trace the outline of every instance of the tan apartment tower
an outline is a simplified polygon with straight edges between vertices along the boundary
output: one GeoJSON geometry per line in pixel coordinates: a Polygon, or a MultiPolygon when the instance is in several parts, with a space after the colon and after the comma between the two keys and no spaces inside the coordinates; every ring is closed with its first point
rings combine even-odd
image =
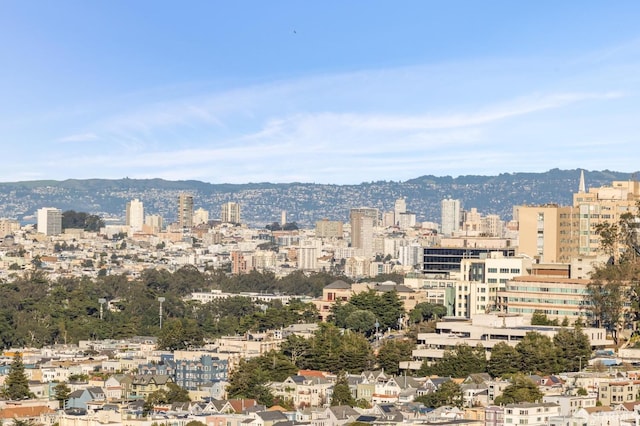
{"type": "Polygon", "coordinates": [[[235,202],[227,202],[222,205],[221,210],[221,221],[224,223],[241,224],[240,213],[240,204],[235,202]]]}
{"type": "Polygon", "coordinates": [[[378,225],[379,220],[378,213],[378,209],[362,207],[360,208],[355,208],[350,210],[351,238],[351,244],[356,250],[358,255],[366,257],[372,256],[374,251],[373,246],[374,227],[378,225]]]}
{"type": "Polygon", "coordinates": [[[193,226],[193,195],[183,193],[179,195],[178,202],[178,223],[179,227],[183,229],[190,228],[193,226]]]}

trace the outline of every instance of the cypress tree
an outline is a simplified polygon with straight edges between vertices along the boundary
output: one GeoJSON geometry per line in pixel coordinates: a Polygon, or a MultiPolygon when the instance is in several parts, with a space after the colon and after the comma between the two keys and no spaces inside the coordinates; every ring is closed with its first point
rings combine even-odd
{"type": "Polygon", "coordinates": [[[31,398],[35,395],[29,390],[28,379],[26,375],[21,353],[17,352],[14,356],[8,375],[5,382],[5,387],[3,391],[3,396],[10,400],[18,400],[31,398]]]}

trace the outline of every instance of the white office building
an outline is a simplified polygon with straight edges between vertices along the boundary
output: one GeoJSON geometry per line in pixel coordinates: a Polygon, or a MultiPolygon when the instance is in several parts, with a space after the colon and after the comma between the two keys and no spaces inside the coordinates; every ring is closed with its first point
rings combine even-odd
{"type": "Polygon", "coordinates": [[[62,230],[62,212],[60,209],[49,207],[45,207],[37,210],[37,232],[47,235],[57,235],[61,234],[62,230]]]}

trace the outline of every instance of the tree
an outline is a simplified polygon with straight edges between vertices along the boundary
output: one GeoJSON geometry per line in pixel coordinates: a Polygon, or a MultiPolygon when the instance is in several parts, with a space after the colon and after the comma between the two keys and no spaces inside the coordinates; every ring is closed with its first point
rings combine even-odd
{"type": "Polygon", "coordinates": [[[412,323],[417,323],[434,319],[440,318],[446,315],[446,307],[442,305],[433,304],[426,302],[422,302],[417,304],[414,308],[409,314],[409,318],[412,323]]]}
{"type": "Polygon", "coordinates": [[[270,407],[273,405],[274,397],[271,391],[266,385],[269,380],[268,373],[261,369],[258,362],[254,359],[250,360],[241,359],[239,363],[232,373],[229,379],[229,384],[227,387],[227,393],[229,398],[249,398],[256,399],[259,403],[270,407]]]}
{"type": "Polygon", "coordinates": [[[535,310],[532,315],[531,321],[531,325],[555,326],[559,325],[556,319],[552,320],[550,320],[544,312],[540,310],[535,310]]]}
{"type": "Polygon", "coordinates": [[[460,385],[451,380],[444,381],[437,390],[426,394],[420,397],[416,398],[416,402],[422,402],[425,406],[435,408],[443,406],[451,406],[462,407],[463,403],[463,393],[460,385]]]}
{"type": "Polygon", "coordinates": [[[414,341],[398,339],[393,339],[391,340],[386,340],[378,351],[377,357],[378,366],[383,369],[387,374],[396,375],[400,373],[399,365],[400,361],[407,361],[412,359],[412,352],[416,345],[414,341]]]}
{"type": "Polygon", "coordinates": [[[283,354],[290,357],[292,363],[301,369],[307,368],[307,357],[311,350],[311,342],[303,337],[293,334],[289,334],[284,340],[281,345],[281,350],[283,354]]]}
{"type": "Polygon", "coordinates": [[[336,406],[347,405],[353,407],[356,403],[351,392],[345,372],[340,372],[338,376],[334,385],[332,397],[330,404],[332,406],[336,406]]]}
{"type": "Polygon", "coordinates": [[[557,357],[559,365],[561,371],[578,371],[583,364],[584,366],[592,354],[590,343],[588,336],[584,333],[580,327],[576,327],[573,329],[568,329],[564,328],[558,331],[554,337],[553,342],[557,352],[557,357]]]}
{"type": "Polygon", "coordinates": [[[531,379],[521,374],[517,374],[512,379],[511,384],[506,387],[501,395],[495,399],[495,404],[501,405],[524,402],[535,402],[542,399],[543,394],[539,389],[537,384],[531,379]]]}
{"type": "Polygon", "coordinates": [[[369,333],[375,329],[376,317],[371,311],[359,309],[349,314],[345,320],[345,324],[346,328],[362,333],[369,333]]]}
{"type": "Polygon", "coordinates": [[[552,340],[547,336],[534,331],[526,333],[524,338],[516,346],[516,350],[520,353],[521,359],[521,364],[520,371],[544,374],[552,374],[557,372],[558,368],[556,350],[552,340]]]}
{"type": "Polygon", "coordinates": [[[493,377],[502,377],[514,374],[520,371],[521,363],[521,354],[513,347],[504,342],[500,342],[492,348],[490,358],[487,363],[487,372],[493,377]]]}
{"type": "Polygon", "coordinates": [[[375,357],[373,353],[372,348],[369,342],[361,333],[352,332],[346,331],[342,337],[338,351],[338,364],[330,368],[329,371],[336,372],[340,370],[344,370],[353,373],[359,373],[363,371],[372,369],[375,363],[375,357]]]}
{"type": "Polygon", "coordinates": [[[68,385],[64,382],[60,382],[53,388],[54,392],[55,398],[59,403],[59,408],[61,409],[65,408],[65,402],[67,401],[68,397],[71,392],[71,390],[68,385]]]}
{"type": "Polygon", "coordinates": [[[25,373],[25,368],[23,362],[22,355],[19,351],[15,354],[7,376],[5,382],[5,386],[3,392],[2,391],[4,397],[10,400],[19,400],[33,398],[34,394],[29,390],[28,379],[25,373]]]}
{"type": "Polygon", "coordinates": [[[617,345],[617,331],[621,325],[623,310],[624,308],[622,283],[618,280],[606,276],[603,280],[599,277],[604,273],[600,271],[600,274],[596,273],[595,277],[591,280],[587,286],[587,305],[592,314],[595,326],[604,328],[611,334],[614,341],[617,345]]]}
{"type": "Polygon", "coordinates": [[[442,358],[437,361],[430,368],[428,373],[446,377],[465,377],[474,373],[481,373],[486,372],[486,352],[481,344],[475,347],[465,344],[459,344],[452,350],[445,350],[442,358]]]}

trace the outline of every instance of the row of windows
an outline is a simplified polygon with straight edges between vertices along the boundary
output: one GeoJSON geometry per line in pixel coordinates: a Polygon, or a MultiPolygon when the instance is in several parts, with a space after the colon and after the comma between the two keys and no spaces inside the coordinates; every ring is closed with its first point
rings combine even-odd
{"type": "MultiPolygon", "coordinates": [[[[507,273],[518,274],[520,273],[520,269],[518,268],[500,268],[500,273],[507,273]]],[[[488,273],[496,273],[498,272],[498,268],[492,267],[491,267],[487,269],[488,273]]]]}
{"type": "Polygon", "coordinates": [[[514,285],[510,285],[507,287],[507,291],[537,292],[561,293],[568,294],[586,294],[587,292],[586,287],[582,288],[563,288],[541,287],[520,286],[514,285]]]}

